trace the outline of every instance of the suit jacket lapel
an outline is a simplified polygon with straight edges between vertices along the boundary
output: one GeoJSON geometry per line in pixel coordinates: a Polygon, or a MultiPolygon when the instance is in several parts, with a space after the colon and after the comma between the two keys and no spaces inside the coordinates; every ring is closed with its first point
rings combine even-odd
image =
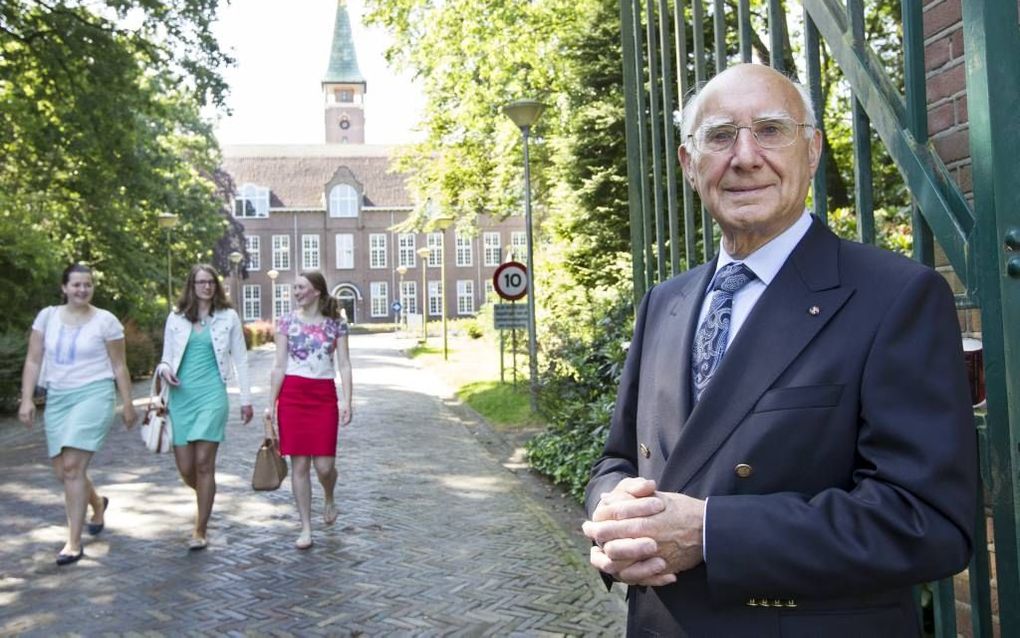
{"type": "MultiPolygon", "coordinates": [[[[668,322],[676,328],[666,330],[657,354],[664,363],[665,369],[679,369],[680,388],[659,388],[664,392],[676,397],[675,409],[659,410],[658,440],[663,457],[668,457],[671,450],[675,448],[683,425],[691,411],[691,398],[689,389],[691,369],[691,345],[697,326],[698,315],[705,295],[705,291],[715,271],[715,260],[698,268],[704,272],[691,271],[691,276],[669,307],[668,322]]],[[[669,373],[663,379],[674,378],[669,373]]]]}
{"type": "MultiPolygon", "coordinates": [[[[663,489],[681,491],[734,431],[760,398],[850,297],[854,290],[839,285],[838,261],[839,249],[838,239],[816,220],[761,297],[728,350],[720,366],[681,431],[662,474],[663,489]]],[[[689,386],[682,389],[689,403],[689,386]]],[[[684,382],[689,383],[689,362],[684,382]]]]}

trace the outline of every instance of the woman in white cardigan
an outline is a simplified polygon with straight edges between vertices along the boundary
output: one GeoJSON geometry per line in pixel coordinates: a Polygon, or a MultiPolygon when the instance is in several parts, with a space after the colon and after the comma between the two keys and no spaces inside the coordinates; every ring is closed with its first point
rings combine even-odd
{"type": "Polygon", "coordinates": [[[228,410],[226,387],[233,368],[236,372],[240,393],[241,421],[248,424],[253,417],[246,349],[241,321],[227,299],[217,272],[211,265],[199,264],[192,268],[174,312],[170,313],[165,324],[163,355],[156,372],[170,387],[168,410],[172,427],[176,464],[184,482],[196,492],[197,508],[194,530],[188,546],[192,551],[207,547],[207,528],[216,491],[215,462],[219,444],[224,440],[228,410]]]}

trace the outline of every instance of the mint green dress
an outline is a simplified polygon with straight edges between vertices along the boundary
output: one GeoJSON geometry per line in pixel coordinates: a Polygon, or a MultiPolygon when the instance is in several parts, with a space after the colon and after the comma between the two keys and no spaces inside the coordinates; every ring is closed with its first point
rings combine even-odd
{"type": "Polygon", "coordinates": [[[220,376],[212,343],[210,329],[206,328],[200,332],[191,331],[177,375],[181,385],[170,388],[168,409],[172,428],[174,446],[181,446],[197,440],[219,442],[224,440],[229,405],[225,385],[220,376]]]}

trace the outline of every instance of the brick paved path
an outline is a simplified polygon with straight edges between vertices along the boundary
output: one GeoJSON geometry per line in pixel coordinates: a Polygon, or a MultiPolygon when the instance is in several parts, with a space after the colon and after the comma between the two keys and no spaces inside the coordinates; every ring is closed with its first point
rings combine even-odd
{"type": "MultiPolygon", "coordinates": [[[[587,563],[583,539],[564,530],[549,514],[549,505],[481,445],[471,430],[479,425],[470,412],[451,405],[444,386],[399,353],[399,347],[409,345],[389,335],[355,335],[351,341],[355,375],[355,422],[341,434],[338,497],[341,514],[334,528],[321,525],[321,490],[313,478],[313,548],[303,553],[291,547],[299,529],[288,482],[274,493],[254,493],[249,487],[251,468],[262,425],[242,428],[237,420],[236,393],[232,393],[231,422],[218,462],[218,494],[206,552],[187,552],[194,505],[192,493],[178,480],[171,457],[147,454],[137,434],[117,426],[93,461],[92,479],[111,502],[104,533],[85,540],[86,558],[76,565],[57,569],[53,561],[63,542],[63,498],[46,459],[41,424],[28,433],[12,419],[0,420],[0,635],[107,634],[238,634],[379,636],[386,635],[621,635],[624,610],[620,596],[607,594],[587,563]]],[[[264,408],[271,350],[252,353],[256,412],[264,408]]],[[[147,393],[147,383],[138,383],[137,396],[147,393]]]]}

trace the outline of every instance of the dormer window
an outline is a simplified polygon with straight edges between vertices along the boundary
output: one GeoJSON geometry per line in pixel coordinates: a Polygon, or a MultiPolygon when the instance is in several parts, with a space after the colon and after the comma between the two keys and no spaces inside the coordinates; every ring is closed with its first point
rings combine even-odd
{"type": "Polygon", "coordinates": [[[354,93],[352,89],[340,89],[338,92],[338,101],[341,103],[352,103],[353,101],[354,93]]]}
{"type": "Polygon", "coordinates": [[[357,217],[359,212],[359,203],[360,197],[356,189],[347,184],[339,184],[332,187],[329,194],[329,209],[330,217],[357,217]]]}
{"type": "Polygon", "coordinates": [[[244,218],[263,218],[268,217],[269,209],[269,189],[265,187],[259,187],[251,183],[242,185],[234,199],[234,209],[233,213],[235,217],[244,218]]]}

